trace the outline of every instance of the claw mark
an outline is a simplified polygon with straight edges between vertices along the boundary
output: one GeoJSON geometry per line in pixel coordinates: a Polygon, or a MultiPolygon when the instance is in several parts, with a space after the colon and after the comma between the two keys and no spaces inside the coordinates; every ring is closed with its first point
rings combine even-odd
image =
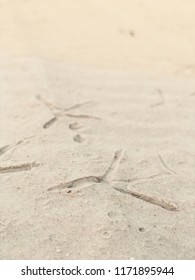
{"type": "Polygon", "coordinates": [[[125,189],[121,189],[121,188],[114,187],[115,190],[125,194],[127,194],[142,200],[151,204],[156,205],[160,207],[169,211],[179,211],[178,207],[177,206],[174,202],[166,201],[164,199],[158,198],[154,196],[150,196],[146,194],[136,192],[125,189]]]}
{"type": "Polygon", "coordinates": [[[63,110],[66,111],[66,112],[72,110],[77,109],[84,106],[90,105],[94,105],[95,103],[92,101],[89,101],[85,102],[78,104],[72,106],[66,109],[63,110]]]}
{"type": "Polygon", "coordinates": [[[36,167],[40,165],[40,164],[36,162],[31,162],[33,163],[25,163],[16,165],[8,166],[0,166],[0,173],[4,173],[17,172],[30,170],[34,167],[36,167]]]}
{"type": "Polygon", "coordinates": [[[108,181],[110,181],[112,178],[114,174],[118,168],[120,162],[124,155],[124,151],[122,148],[121,150],[117,150],[115,153],[114,157],[110,165],[103,176],[102,175],[103,180],[108,181]]]}
{"type": "Polygon", "coordinates": [[[97,183],[101,183],[102,181],[102,177],[100,176],[88,176],[80,178],[64,183],[62,183],[56,186],[49,188],[48,191],[59,190],[76,188],[82,186],[87,187],[91,185],[92,184],[97,183]]]}
{"type": "Polygon", "coordinates": [[[54,117],[43,125],[43,128],[46,129],[48,128],[56,122],[59,118],[60,117],[65,117],[63,116],[74,118],[90,118],[100,120],[100,118],[93,116],[88,115],[84,115],[80,114],[78,115],[67,113],[67,112],[83,107],[83,106],[92,105],[95,103],[91,101],[89,101],[82,103],[77,104],[65,109],[61,108],[52,102],[52,101],[44,99],[39,95],[37,95],[37,99],[40,101],[50,110],[54,117]]]}
{"type": "Polygon", "coordinates": [[[46,129],[56,122],[58,119],[57,117],[53,117],[52,119],[47,122],[43,125],[43,128],[46,129]]]}
{"type": "Polygon", "coordinates": [[[79,115],[71,114],[67,113],[66,115],[65,113],[65,116],[73,118],[77,118],[88,119],[92,119],[101,120],[101,118],[93,116],[88,115],[84,115],[80,114],[79,115]]]}
{"type": "Polygon", "coordinates": [[[0,149],[0,156],[1,156],[7,152],[7,151],[12,150],[16,147],[20,145],[29,142],[27,141],[35,136],[33,134],[32,136],[26,137],[22,140],[20,140],[12,144],[4,146],[1,148],[0,149]]]}
{"type": "Polygon", "coordinates": [[[160,173],[155,174],[150,176],[142,177],[137,177],[129,179],[121,180],[113,180],[117,182],[133,183],[135,182],[135,184],[138,184],[147,182],[156,178],[158,178],[162,176],[164,174],[160,173]]]}
{"type": "Polygon", "coordinates": [[[107,183],[112,180],[112,178],[114,174],[117,170],[119,163],[123,156],[124,150],[119,150],[117,151],[116,151],[113,159],[112,162],[106,171],[102,176],[87,176],[80,178],[64,183],[62,183],[56,186],[49,188],[48,191],[59,190],[61,190],[69,188],[75,188],[80,187],[85,188],[90,186],[95,183],[101,183],[105,182],[107,183]]]}
{"type": "Polygon", "coordinates": [[[4,154],[8,149],[9,151],[9,147],[11,146],[7,145],[0,148],[0,156],[4,154]]]}
{"type": "Polygon", "coordinates": [[[159,154],[158,157],[159,155],[159,159],[162,165],[165,169],[168,174],[174,174],[172,173],[176,174],[176,172],[170,168],[162,156],[162,155],[159,154]]]}
{"type": "Polygon", "coordinates": [[[61,110],[61,108],[59,107],[51,101],[49,100],[44,99],[39,95],[35,96],[37,97],[37,100],[41,101],[53,114],[54,112],[54,110],[61,110]]]}

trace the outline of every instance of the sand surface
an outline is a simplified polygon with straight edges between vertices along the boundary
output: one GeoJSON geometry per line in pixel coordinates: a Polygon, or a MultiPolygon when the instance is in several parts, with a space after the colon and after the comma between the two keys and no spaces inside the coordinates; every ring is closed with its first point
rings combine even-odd
{"type": "Polygon", "coordinates": [[[150,0],[70,0],[30,0],[22,1],[0,0],[0,259],[195,259],[195,197],[194,193],[195,179],[195,108],[195,2],[191,0],[166,0],[162,1],[150,0]]]}

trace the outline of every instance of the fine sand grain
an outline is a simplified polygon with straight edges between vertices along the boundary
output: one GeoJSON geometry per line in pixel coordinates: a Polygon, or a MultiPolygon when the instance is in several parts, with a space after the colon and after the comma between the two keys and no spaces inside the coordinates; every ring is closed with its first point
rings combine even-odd
{"type": "Polygon", "coordinates": [[[0,6],[0,259],[195,259],[195,197],[194,193],[195,177],[195,125],[195,35],[195,2],[191,0],[138,1],[118,0],[73,0],[21,1],[1,0],[0,6]]]}

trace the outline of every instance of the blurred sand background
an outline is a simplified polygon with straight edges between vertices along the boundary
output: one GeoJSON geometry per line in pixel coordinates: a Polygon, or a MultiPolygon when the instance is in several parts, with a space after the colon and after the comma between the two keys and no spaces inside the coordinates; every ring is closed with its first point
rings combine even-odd
{"type": "Polygon", "coordinates": [[[195,176],[194,172],[195,162],[195,110],[195,2],[191,0],[166,0],[162,1],[150,0],[70,0],[22,0],[0,0],[0,192],[0,259],[195,259],[195,201],[194,190],[195,176]]]}

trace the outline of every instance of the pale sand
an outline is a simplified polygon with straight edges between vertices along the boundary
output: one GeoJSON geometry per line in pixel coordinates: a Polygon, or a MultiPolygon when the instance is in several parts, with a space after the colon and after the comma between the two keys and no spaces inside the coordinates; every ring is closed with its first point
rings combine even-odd
{"type": "Polygon", "coordinates": [[[195,69],[195,21],[194,17],[195,5],[194,0],[165,0],[160,4],[155,0],[141,1],[131,0],[72,0],[22,1],[0,0],[0,192],[0,259],[195,259],[195,200],[194,195],[195,139],[195,83],[194,79],[195,69]]]}

